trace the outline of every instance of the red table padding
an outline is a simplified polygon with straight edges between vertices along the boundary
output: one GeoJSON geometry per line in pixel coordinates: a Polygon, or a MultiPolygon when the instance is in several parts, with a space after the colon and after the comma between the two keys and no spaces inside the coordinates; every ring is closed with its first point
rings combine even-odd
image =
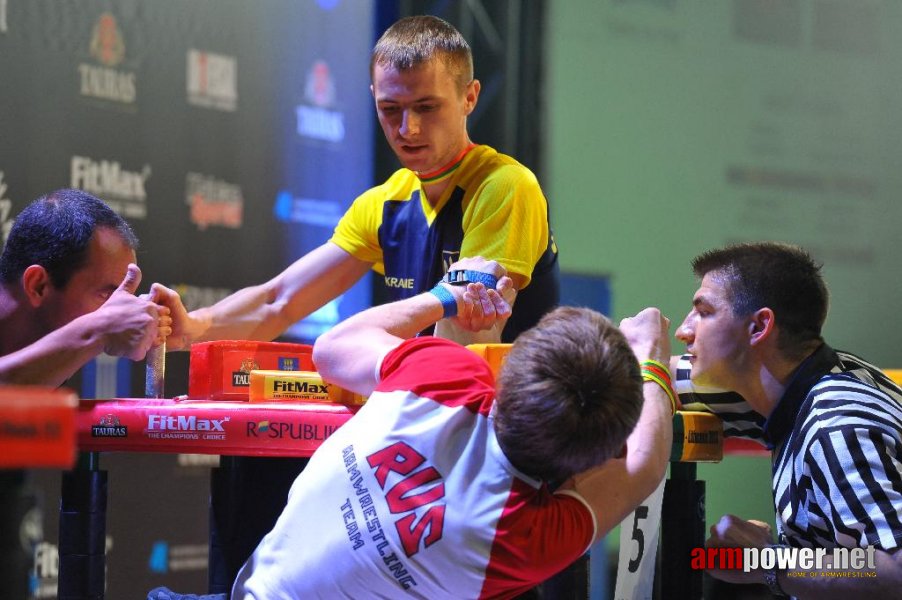
{"type": "Polygon", "coordinates": [[[262,403],[160,399],[110,399],[106,400],[81,400],[77,415],[78,448],[83,451],[111,451],[216,454],[254,456],[309,457],[332,432],[347,421],[359,407],[320,402],[314,403],[296,402],[262,403]]]}
{"type": "Polygon", "coordinates": [[[78,397],[72,392],[63,388],[57,389],[35,386],[1,386],[0,391],[0,469],[40,467],[54,467],[71,468],[76,458],[75,432],[75,410],[78,397]]]}

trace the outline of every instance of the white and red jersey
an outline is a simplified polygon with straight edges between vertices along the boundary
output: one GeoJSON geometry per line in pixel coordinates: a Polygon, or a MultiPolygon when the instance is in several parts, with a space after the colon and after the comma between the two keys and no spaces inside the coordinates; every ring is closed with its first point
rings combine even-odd
{"type": "Polygon", "coordinates": [[[321,445],[292,487],[286,507],[275,526],[241,570],[232,593],[232,599],[332,598],[490,598],[515,596],[564,568],[587,550],[595,535],[595,518],[585,501],[574,492],[550,493],[545,485],[516,470],[502,453],[493,429],[494,380],[487,363],[466,348],[439,338],[423,337],[405,342],[385,356],[380,369],[380,384],[360,411],[321,445]]]}

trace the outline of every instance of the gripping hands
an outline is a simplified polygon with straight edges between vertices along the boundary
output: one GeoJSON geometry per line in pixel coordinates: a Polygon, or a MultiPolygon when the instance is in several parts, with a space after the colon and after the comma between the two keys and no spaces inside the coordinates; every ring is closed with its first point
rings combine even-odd
{"type": "Polygon", "coordinates": [[[515,294],[512,281],[504,267],[497,262],[477,256],[459,260],[449,267],[449,271],[475,271],[488,274],[498,279],[495,289],[489,289],[482,283],[467,283],[463,285],[455,285],[447,283],[439,283],[457,300],[457,314],[453,319],[457,326],[465,330],[474,332],[488,329],[499,323],[503,324],[511,316],[511,303],[515,294]]]}

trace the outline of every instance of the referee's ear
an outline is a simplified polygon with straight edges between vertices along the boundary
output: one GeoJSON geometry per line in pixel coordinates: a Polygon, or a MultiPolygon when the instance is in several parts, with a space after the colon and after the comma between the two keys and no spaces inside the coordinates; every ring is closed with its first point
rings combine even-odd
{"type": "Polygon", "coordinates": [[[756,311],[752,314],[748,325],[749,341],[752,346],[756,346],[769,340],[775,332],[775,317],[774,312],[770,308],[764,307],[756,311]]]}

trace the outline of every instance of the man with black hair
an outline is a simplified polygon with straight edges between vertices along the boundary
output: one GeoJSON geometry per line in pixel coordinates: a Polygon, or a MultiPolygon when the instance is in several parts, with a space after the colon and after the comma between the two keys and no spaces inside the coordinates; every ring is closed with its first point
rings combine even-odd
{"type": "Polygon", "coordinates": [[[16,219],[0,258],[0,383],[58,386],[100,352],[141,361],[150,348],[161,343],[171,331],[170,309],[153,301],[167,289],[155,283],[149,295],[134,296],[142,277],[134,255],[138,241],[128,224],[100,200],[81,190],[61,189],[39,198],[26,207],[16,219]]]}
{"type": "MultiPolygon", "coordinates": [[[[860,572],[841,572],[836,576],[777,568],[711,572],[715,577],[735,583],[765,583],[775,595],[817,599],[898,598],[902,583],[902,390],[873,365],[850,353],[831,349],[820,335],[828,310],[828,293],[818,265],[803,249],[790,245],[766,242],[731,246],[703,253],[693,261],[694,272],[702,280],[691,310],[676,334],[688,347],[677,371],[677,387],[685,407],[699,401],[725,417],[725,432],[762,438],[772,452],[772,484],[779,543],[798,548],[871,548],[874,577],[862,577],[860,572]],[[761,430],[743,411],[743,398],[759,418],[761,430]]],[[[764,548],[775,543],[769,525],[726,514],[711,530],[708,546],[764,548]]],[[[830,572],[843,571],[834,564],[830,572]]]]}

